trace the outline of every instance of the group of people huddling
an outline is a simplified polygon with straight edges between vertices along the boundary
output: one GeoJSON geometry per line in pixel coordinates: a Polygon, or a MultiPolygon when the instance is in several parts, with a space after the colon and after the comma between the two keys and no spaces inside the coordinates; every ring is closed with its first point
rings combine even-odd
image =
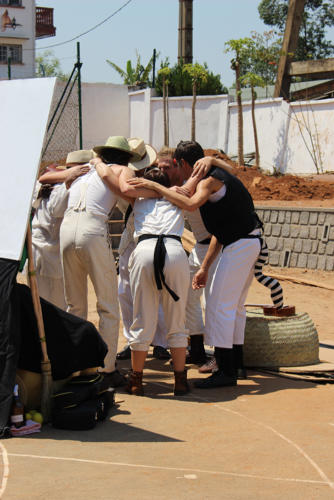
{"type": "Polygon", "coordinates": [[[64,167],[49,168],[39,177],[34,204],[35,212],[32,224],[34,258],[40,296],[73,314],[86,319],[88,311],[88,275],[93,285],[97,301],[96,306],[99,317],[99,332],[108,347],[104,367],[99,368],[115,387],[126,384],[126,389],[130,394],[143,395],[143,370],[150,345],[169,347],[175,379],[174,394],[178,396],[188,393],[190,389],[187,379],[186,362],[202,365],[200,371],[211,375],[195,382],[196,388],[206,388],[236,385],[238,377],[244,377],[242,354],[246,316],[244,304],[254,273],[254,267],[261,249],[261,223],[256,214],[251,196],[240,180],[232,174],[232,168],[225,161],[215,157],[205,157],[202,147],[195,141],[181,141],[175,149],[164,148],[158,153],[141,139],[113,136],[108,138],[105,145],[69,153],[64,167]],[[125,226],[119,246],[119,277],[116,271],[108,225],[110,214],[116,205],[124,212],[125,226]],[[130,353],[132,368],[126,380],[116,368],[120,306],[127,345],[117,358],[123,359],[130,353]],[[188,258],[180,240],[184,230],[184,217],[188,221],[196,242],[188,258]],[[207,360],[204,344],[214,347],[214,358],[207,360]],[[201,295],[205,296],[205,328],[203,324],[201,295]]]}

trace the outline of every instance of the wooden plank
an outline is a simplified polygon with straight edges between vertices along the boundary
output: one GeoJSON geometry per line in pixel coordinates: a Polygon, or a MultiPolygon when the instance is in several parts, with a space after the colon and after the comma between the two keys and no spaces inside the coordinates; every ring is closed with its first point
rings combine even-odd
{"type": "Polygon", "coordinates": [[[331,74],[334,78],[334,58],[329,58],[327,59],[316,60],[302,61],[297,61],[289,63],[288,72],[289,76],[308,76],[315,75],[321,79],[322,75],[326,75],[331,74]]]}
{"type": "Polygon", "coordinates": [[[293,56],[288,55],[295,52],[297,46],[299,35],[300,26],[302,21],[302,17],[304,10],[305,0],[290,0],[282,48],[282,54],[280,58],[277,75],[274,93],[274,97],[283,97],[288,100],[291,78],[288,72],[288,68],[293,56]]]}

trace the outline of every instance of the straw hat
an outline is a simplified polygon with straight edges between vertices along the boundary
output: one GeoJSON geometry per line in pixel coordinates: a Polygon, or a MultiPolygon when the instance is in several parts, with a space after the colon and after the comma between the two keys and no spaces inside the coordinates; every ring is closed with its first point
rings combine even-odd
{"type": "Polygon", "coordinates": [[[128,142],[126,138],[122,136],[110,136],[106,141],[105,145],[101,146],[97,146],[93,148],[93,151],[99,155],[104,151],[110,149],[114,149],[126,152],[130,154],[132,160],[136,161],[141,159],[140,155],[135,152],[137,151],[132,151],[128,142]]]}
{"type": "Polygon", "coordinates": [[[66,160],[66,164],[77,163],[82,163],[80,164],[88,163],[93,157],[93,151],[91,150],[79,150],[68,153],[66,160]]]}
{"type": "Polygon", "coordinates": [[[132,162],[128,164],[128,167],[133,170],[140,170],[145,168],[149,166],[155,162],[157,158],[157,153],[153,147],[147,144],[145,144],[143,139],[139,138],[129,138],[128,141],[132,153],[134,153],[139,157],[138,160],[132,160],[132,162]]]}

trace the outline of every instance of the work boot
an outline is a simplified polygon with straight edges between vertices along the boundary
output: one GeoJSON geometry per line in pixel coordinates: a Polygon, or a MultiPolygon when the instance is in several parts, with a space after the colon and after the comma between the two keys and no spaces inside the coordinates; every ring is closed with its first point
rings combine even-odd
{"type": "Polygon", "coordinates": [[[247,379],[247,372],[243,362],[243,345],[235,344],[233,346],[234,361],[237,377],[237,379],[247,379]]]}
{"type": "Polygon", "coordinates": [[[221,387],[229,386],[233,386],[237,385],[236,378],[226,375],[220,370],[213,372],[207,379],[199,380],[194,382],[195,387],[203,389],[221,387]]]}
{"type": "Polygon", "coordinates": [[[204,336],[202,335],[191,335],[190,338],[190,349],[189,354],[188,354],[186,359],[186,363],[190,363],[195,364],[202,365],[207,362],[207,358],[204,346],[204,336]]]}
{"type": "Polygon", "coordinates": [[[125,389],[130,394],[138,396],[142,396],[144,395],[144,391],[142,383],[143,372],[139,372],[131,370],[128,377],[128,384],[125,389]]]}
{"type": "Polygon", "coordinates": [[[182,370],[184,371],[174,371],[174,376],[175,380],[174,387],[174,395],[177,396],[181,396],[187,394],[190,390],[189,383],[188,385],[187,378],[187,370],[182,370]]]}

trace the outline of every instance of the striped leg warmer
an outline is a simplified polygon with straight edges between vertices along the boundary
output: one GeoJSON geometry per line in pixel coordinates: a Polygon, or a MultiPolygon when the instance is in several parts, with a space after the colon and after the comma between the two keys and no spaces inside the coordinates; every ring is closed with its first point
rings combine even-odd
{"type": "Polygon", "coordinates": [[[254,275],[258,282],[263,285],[271,289],[271,298],[273,303],[275,307],[279,308],[279,309],[283,307],[283,292],[282,288],[280,284],[276,279],[269,276],[264,275],[262,272],[263,265],[267,262],[268,258],[268,248],[264,240],[261,237],[262,244],[260,253],[258,258],[255,264],[255,268],[254,275]]]}

